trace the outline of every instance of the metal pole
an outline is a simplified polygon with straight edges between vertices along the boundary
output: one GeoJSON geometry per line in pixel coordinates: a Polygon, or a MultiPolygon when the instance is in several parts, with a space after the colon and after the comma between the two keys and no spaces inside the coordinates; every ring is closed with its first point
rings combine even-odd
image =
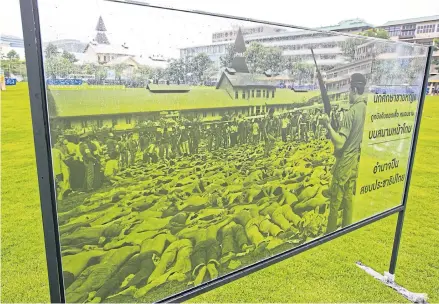
{"type": "Polygon", "coordinates": [[[46,95],[45,81],[43,67],[43,61],[38,6],[37,0],[20,0],[21,14],[28,80],[29,93],[30,99],[34,139],[39,185],[46,254],[48,276],[50,292],[50,298],[52,303],[58,303],[65,302],[61,263],[61,256],[59,238],[57,217],[56,198],[52,166],[49,118],[46,95]]]}
{"type": "Polygon", "coordinates": [[[400,244],[407,202],[414,161],[415,157],[416,147],[418,139],[420,127],[423,108],[424,103],[427,89],[430,65],[433,51],[433,47],[429,46],[426,64],[424,72],[423,84],[418,108],[413,137],[411,146],[408,166],[405,183],[404,191],[402,201],[402,205],[404,208],[399,212],[398,216],[396,229],[394,239],[392,254],[390,263],[389,272],[393,276],[395,273],[397,260],[400,244]]]}

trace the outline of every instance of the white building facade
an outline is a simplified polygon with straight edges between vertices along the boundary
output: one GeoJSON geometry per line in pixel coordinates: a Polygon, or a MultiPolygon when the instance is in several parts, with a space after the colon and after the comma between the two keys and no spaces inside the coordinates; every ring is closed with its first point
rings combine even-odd
{"type": "MultiPolygon", "coordinates": [[[[387,31],[389,34],[392,40],[404,41],[411,43],[416,43],[430,46],[433,45],[434,40],[439,38],[439,15],[432,16],[422,17],[390,21],[378,27],[387,31]]],[[[439,74],[438,70],[439,65],[436,66],[432,65],[430,71],[431,75],[439,74]]],[[[439,49],[433,53],[433,59],[439,59],[439,49]]]]}
{"type": "MultiPolygon", "coordinates": [[[[246,43],[258,42],[266,46],[279,47],[283,52],[283,56],[289,57],[295,61],[300,61],[308,63],[313,63],[313,59],[309,48],[313,48],[316,56],[317,63],[325,70],[330,69],[337,65],[345,63],[345,59],[343,55],[342,46],[343,42],[349,37],[345,36],[340,36],[326,32],[309,31],[301,30],[287,30],[284,28],[262,26],[258,27],[241,29],[246,43]]],[[[180,57],[184,59],[202,53],[207,54],[217,67],[220,68],[220,58],[227,54],[228,47],[231,45],[236,37],[237,30],[233,30],[213,33],[211,44],[200,45],[187,47],[180,49],[180,57]]],[[[353,33],[370,28],[372,26],[360,19],[354,19],[341,22],[333,26],[321,28],[327,30],[353,33]]]]}

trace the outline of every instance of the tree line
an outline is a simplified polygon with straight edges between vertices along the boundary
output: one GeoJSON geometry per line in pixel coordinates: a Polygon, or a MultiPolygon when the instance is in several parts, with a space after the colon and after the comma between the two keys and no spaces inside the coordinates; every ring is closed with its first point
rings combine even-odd
{"type": "Polygon", "coordinates": [[[4,73],[5,77],[10,77],[14,75],[17,75],[26,76],[26,66],[25,62],[20,60],[20,57],[18,53],[14,50],[10,50],[6,55],[2,54],[1,59],[1,69],[4,73]]]}
{"type": "MultiPolygon", "coordinates": [[[[315,67],[312,62],[295,59],[282,55],[282,48],[266,46],[258,42],[252,42],[248,46],[244,55],[250,72],[260,74],[268,72],[272,75],[287,74],[296,84],[308,83],[314,78],[315,67]]],[[[159,80],[163,79],[175,83],[204,83],[210,79],[218,76],[219,71],[206,53],[200,53],[195,56],[169,60],[167,68],[159,68],[142,65],[138,68],[130,80],[134,81],[159,80]]],[[[124,71],[128,66],[124,64],[118,64],[110,68],[96,63],[90,63],[78,65],[77,60],[73,54],[66,51],[59,51],[55,45],[49,43],[45,50],[45,74],[51,78],[65,78],[72,74],[84,74],[93,75],[96,81],[100,82],[106,79],[108,70],[113,70],[117,81],[121,81],[124,71]]],[[[15,51],[11,50],[6,56],[2,56],[2,69],[7,77],[11,74],[26,75],[26,65],[15,51]]],[[[359,37],[346,39],[340,46],[344,57],[349,61],[354,61],[357,47],[365,43],[368,39],[359,37]]],[[[220,68],[230,67],[236,53],[233,43],[227,47],[225,54],[220,57],[220,68]]],[[[370,29],[359,34],[359,36],[389,39],[389,34],[383,29],[370,29]]],[[[434,48],[439,50],[439,40],[435,39],[433,43],[434,48]]],[[[432,64],[439,65],[439,59],[434,58],[432,64]]],[[[376,53],[380,53],[380,49],[374,49],[376,53]]],[[[380,45],[385,48],[385,42],[380,45]]]]}

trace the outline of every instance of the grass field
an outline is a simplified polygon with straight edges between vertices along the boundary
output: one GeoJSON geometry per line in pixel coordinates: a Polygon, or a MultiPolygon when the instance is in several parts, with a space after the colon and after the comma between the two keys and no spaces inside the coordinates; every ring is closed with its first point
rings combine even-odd
{"type": "MultiPolygon", "coordinates": [[[[403,298],[371,277],[355,266],[355,262],[359,260],[381,272],[388,268],[396,220],[395,215],[321,246],[193,299],[192,302],[405,302],[403,298]]],[[[1,218],[2,261],[1,302],[49,302],[41,219],[27,87],[22,83],[16,87],[10,87],[1,95],[2,141],[1,149],[2,161],[2,203],[1,218]]],[[[439,123],[439,98],[427,98],[423,119],[403,236],[396,277],[398,283],[413,291],[428,293],[431,302],[439,302],[439,225],[438,221],[439,207],[437,200],[439,193],[439,142],[437,130],[439,123]]]]}
{"type": "Polygon", "coordinates": [[[306,92],[295,92],[291,90],[277,90],[274,98],[266,98],[232,99],[225,90],[217,90],[213,87],[193,87],[189,93],[179,93],[171,94],[153,93],[143,88],[130,88],[126,89],[118,87],[112,87],[104,89],[91,89],[87,86],[81,86],[79,90],[77,87],[65,88],[54,88],[50,89],[49,98],[53,97],[57,107],[58,116],[71,116],[94,115],[157,111],[175,110],[221,108],[236,107],[238,103],[244,106],[255,106],[277,104],[290,104],[307,102],[311,98],[318,95],[318,91],[306,92]]]}

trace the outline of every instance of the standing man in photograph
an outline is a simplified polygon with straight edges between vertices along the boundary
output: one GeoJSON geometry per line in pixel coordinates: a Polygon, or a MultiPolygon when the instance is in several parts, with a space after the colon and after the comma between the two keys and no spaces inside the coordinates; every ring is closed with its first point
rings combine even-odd
{"type": "Polygon", "coordinates": [[[276,127],[274,115],[274,108],[270,108],[267,115],[265,116],[263,120],[262,137],[265,143],[264,148],[265,148],[264,157],[268,157],[271,151],[274,147],[275,141],[276,140],[275,135],[277,127],[276,127]]]}
{"type": "Polygon", "coordinates": [[[289,125],[289,119],[287,115],[284,115],[284,116],[281,121],[281,131],[282,141],[285,142],[287,141],[287,132],[289,125]]]}
{"type": "Polygon", "coordinates": [[[332,178],[330,190],[330,209],[326,233],[334,232],[337,228],[338,211],[343,210],[342,228],[352,224],[353,199],[358,171],[358,166],[360,154],[360,150],[363,133],[367,102],[367,96],[363,93],[365,92],[366,78],[361,73],[356,73],[351,76],[351,83],[349,99],[351,108],[347,111],[338,131],[331,126],[331,122],[329,116],[325,114],[322,121],[328,131],[330,139],[334,146],[334,152],[336,161],[332,169],[332,178]]]}

